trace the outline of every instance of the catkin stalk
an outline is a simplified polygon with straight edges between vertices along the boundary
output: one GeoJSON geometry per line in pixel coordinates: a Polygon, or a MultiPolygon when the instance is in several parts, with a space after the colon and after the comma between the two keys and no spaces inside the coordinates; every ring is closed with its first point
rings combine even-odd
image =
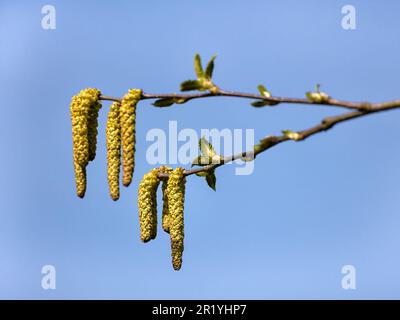
{"type": "Polygon", "coordinates": [[[108,181],[109,191],[111,198],[115,201],[119,199],[120,193],[119,182],[121,159],[120,160],[121,154],[121,140],[120,117],[120,105],[118,102],[114,102],[111,106],[108,114],[106,128],[107,161],[107,167],[108,181]]]}
{"type": "Polygon", "coordinates": [[[122,152],[123,174],[123,185],[128,187],[131,182],[134,170],[135,160],[135,147],[136,139],[135,134],[136,130],[135,126],[136,122],[136,106],[141,97],[142,91],[139,89],[130,89],[128,93],[124,96],[121,102],[120,115],[121,132],[122,152]]]}

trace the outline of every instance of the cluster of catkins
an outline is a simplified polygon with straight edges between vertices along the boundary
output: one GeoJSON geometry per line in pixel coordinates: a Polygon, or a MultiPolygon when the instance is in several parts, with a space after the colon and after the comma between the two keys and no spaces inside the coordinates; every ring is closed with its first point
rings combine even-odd
{"type": "Polygon", "coordinates": [[[141,241],[146,242],[156,238],[157,232],[157,188],[162,181],[163,204],[162,219],[162,226],[164,231],[170,234],[171,245],[172,265],[175,270],[180,270],[182,263],[182,258],[184,247],[184,208],[185,186],[186,180],[184,174],[184,169],[179,167],[174,170],[165,166],[153,169],[142,177],[139,187],[138,196],[138,200],[140,227],[141,241]],[[162,173],[167,173],[169,177],[159,177],[162,173]]]}
{"type": "MultiPolygon", "coordinates": [[[[184,217],[185,177],[183,168],[173,169],[163,166],[152,170],[143,176],[139,186],[138,199],[141,241],[146,242],[156,238],[157,230],[157,193],[158,185],[162,182],[163,201],[162,224],[163,230],[170,234],[173,268],[178,271],[181,267],[184,244],[184,217]]],[[[143,92],[139,89],[132,89],[118,102],[114,102],[111,106],[108,114],[106,128],[107,162],[108,183],[110,195],[113,200],[118,200],[120,195],[119,181],[120,177],[121,155],[122,159],[123,176],[122,181],[124,186],[129,186],[132,180],[135,162],[135,142],[136,106],[143,92]]],[[[77,195],[83,199],[86,189],[86,167],[90,161],[94,160],[96,154],[98,115],[101,108],[100,98],[101,94],[99,90],[92,88],[88,88],[80,91],[78,95],[73,97],[70,107],[72,125],[74,164],[76,187],[77,195]]]]}
{"type": "MultiPolygon", "coordinates": [[[[134,169],[135,159],[135,145],[136,141],[135,134],[136,112],[136,106],[141,97],[142,93],[141,89],[131,89],[123,98],[120,102],[114,102],[109,111],[106,128],[107,152],[108,176],[108,180],[110,195],[113,200],[119,199],[119,180],[121,161],[121,148],[122,150],[123,185],[127,187],[131,183],[134,169]]],[[[96,152],[98,119],[98,114],[101,107],[100,98],[101,94],[99,90],[90,88],[79,91],[79,94],[73,97],[70,107],[72,126],[75,178],[77,195],[83,199],[86,189],[86,167],[90,161],[94,160],[96,152]]]]}

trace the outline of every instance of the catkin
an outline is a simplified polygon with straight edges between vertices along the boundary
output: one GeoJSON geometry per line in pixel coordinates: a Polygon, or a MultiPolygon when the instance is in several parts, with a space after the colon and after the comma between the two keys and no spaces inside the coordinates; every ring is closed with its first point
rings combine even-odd
{"type": "Polygon", "coordinates": [[[160,180],[158,177],[159,169],[153,169],[144,175],[139,185],[138,196],[139,219],[140,223],[140,237],[143,242],[147,242],[155,238],[157,233],[157,190],[160,180]]]}
{"type": "MultiPolygon", "coordinates": [[[[89,161],[93,161],[95,159],[97,146],[98,123],[98,119],[99,111],[102,107],[101,102],[98,100],[93,103],[89,114],[88,125],[88,129],[89,151],[89,161]]],[[[100,91],[97,90],[98,94],[99,97],[100,95],[100,91]]]]}
{"type": "MultiPolygon", "coordinates": [[[[162,184],[163,205],[162,216],[162,227],[165,232],[169,233],[169,217],[170,219],[168,205],[167,186],[168,178],[161,178],[162,184]]],[[[160,173],[169,173],[173,170],[167,166],[163,166],[159,168],[160,173]]]]}
{"type": "Polygon", "coordinates": [[[71,103],[70,108],[72,127],[74,169],[75,173],[76,189],[77,195],[82,198],[84,196],[86,189],[86,167],[89,161],[94,158],[95,149],[92,144],[96,142],[97,130],[97,116],[99,108],[99,101],[100,91],[92,88],[87,88],[79,92],[79,94],[73,97],[71,103]]]}
{"type": "Polygon", "coordinates": [[[136,106],[141,97],[142,91],[139,89],[130,89],[128,93],[124,96],[121,102],[120,115],[121,132],[122,152],[123,174],[123,185],[127,187],[131,183],[134,169],[135,161],[135,145],[136,139],[135,135],[136,127],[135,129],[136,117],[136,106]]]}
{"type": "Polygon", "coordinates": [[[86,188],[86,168],[80,165],[76,162],[74,162],[75,178],[76,188],[76,192],[78,197],[83,198],[85,194],[86,188]]]}
{"type": "Polygon", "coordinates": [[[119,186],[120,166],[121,162],[120,158],[121,152],[121,144],[120,115],[120,105],[118,102],[114,102],[111,106],[108,114],[106,128],[107,161],[107,168],[109,191],[111,197],[114,201],[119,199],[120,191],[119,186]]]}
{"type": "Polygon", "coordinates": [[[186,178],[183,174],[184,170],[183,168],[177,168],[171,172],[168,179],[166,192],[168,197],[169,225],[169,229],[171,244],[172,265],[175,270],[180,270],[182,263],[182,258],[184,247],[184,209],[185,187],[186,178]]]}

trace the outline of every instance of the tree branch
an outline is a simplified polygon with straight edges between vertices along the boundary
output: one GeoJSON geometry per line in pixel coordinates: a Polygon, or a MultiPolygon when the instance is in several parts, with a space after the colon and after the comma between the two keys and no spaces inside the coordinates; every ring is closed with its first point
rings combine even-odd
{"type": "MultiPolygon", "coordinates": [[[[214,93],[210,92],[189,94],[178,94],[174,93],[170,94],[162,94],[142,93],[142,100],[172,98],[184,99],[187,103],[189,100],[212,97],[234,97],[251,99],[267,101],[275,104],[284,103],[294,104],[317,105],[339,107],[363,111],[367,111],[371,108],[388,104],[395,105],[400,107],[400,100],[396,100],[385,102],[372,104],[368,102],[356,102],[346,101],[330,98],[324,102],[314,102],[306,98],[302,98],[280,97],[276,96],[266,97],[262,95],[232,91],[226,91],[219,89],[219,91],[214,93]]],[[[103,100],[120,102],[121,98],[102,95],[99,99],[103,100]]]]}
{"type": "MultiPolygon", "coordinates": [[[[187,176],[202,172],[210,172],[223,165],[236,160],[241,159],[245,161],[253,161],[257,155],[283,142],[291,140],[298,141],[302,141],[313,135],[330,129],[337,124],[343,122],[371,114],[390,110],[400,108],[400,100],[396,100],[378,103],[360,102],[353,102],[334,99],[330,97],[325,102],[315,102],[305,98],[275,97],[267,97],[262,95],[245,93],[232,91],[225,91],[218,88],[218,92],[212,92],[189,94],[160,94],[142,93],[142,100],[151,99],[178,98],[187,101],[194,99],[213,97],[233,97],[244,98],[268,101],[275,104],[284,103],[295,104],[318,105],[336,107],[342,107],[353,111],[323,119],[319,124],[307,129],[296,132],[291,137],[286,134],[278,136],[270,136],[263,139],[251,150],[241,153],[224,157],[217,162],[201,167],[183,172],[187,176]]],[[[121,102],[120,98],[101,95],[100,100],[121,102]]],[[[160,177],[167,177],[169,174],[160,174],[160,177]]]]}

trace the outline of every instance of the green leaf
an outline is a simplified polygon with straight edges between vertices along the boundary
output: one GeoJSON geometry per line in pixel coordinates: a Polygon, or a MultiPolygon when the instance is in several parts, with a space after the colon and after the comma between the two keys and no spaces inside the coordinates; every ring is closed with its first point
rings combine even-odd
{"type": "Polygon", "coordinates": [[[180,90],[183,91],[199,90],[203,88],[202,87],[201,83],[197,80],[187,80],[183,82],[182,82],[180,86],[180,90]]]}
{"type": "Polygon", "coordinates": [[[271,98],[271,94],[270,91],[269,91],[265,88],[266,87],[262,85],[258,85],[258,89],[261,95],[262,95],[269,98],[270,96],[271,98]]]}
{"type": "Polygon", "coordinates": [[[159,99],[154,102],[153,105],[157,107],[166,107],[170,106],[175,103],[175,98],[162,98],[164,99],[159,99]]]}
{"type": "Polygon", "coordinates": [[[202,177],[206,177],[207,176],[207,172],[202,171],[197,173],[196,174],[196,175],[202,177]]]}
{"type": "Polygon", "coordinates": [[[154,106],[159,107],[166,107],[170,106],[175,103],[178,104],[182,104],[186,102],[187,100],[188,99],[177,97],[170,97],[168,98],[164,98],[156,100],[153,104],[154,106]]]}
{"type": "Polygon", "coordinates": [[[255,101],[250,104],[255,107],[256,107],[273,106],[279,104],[279,102],[274,101],[258,100],[259,101],[255,101]]]}
{"type": "Polygon", "coordinates": [[[196,157],[192,162],[192,167],[196,165],[199,166],[204,166],[208,165],[212,163],[212,159],[213,158],[200,155],[201,156],[196,157]]]}
{"type": "Polygon", "coordinates": [[[216,178],[214,170],[210,172],[206,175],[206,181],[209,187],[213,189],[215,192],[216,190],[216,178]]]}
{"type": "Polygon", "coordinates": [[[211,79],[212,77],[214,66],[214,60],[215,60],[217,56],[215,54],[210,60],[207,65],[205,72],[205,76],[207,79],[211,79]]]}
{"type": "Polygon", "coordinates": [[[201,59],[199,54],[196,54],[194,60],[194,64],[195,72],[197,76],[198,79],[204,78],[204,74],[201,62],[201,59]]]}
{"type": "Polygon", "coordinates": [[[199,141],[199,148],[202,154],[207,157],[212,158],[216,153],[211,143],[204,137],[202,137],[199,141]]]}
{"type": "Polygon", "coordinates": [[[317,84],[316,87],[316,92],[306,92],[306,97],[311,101],[315,103],[325,103],[329,101],[330,97],[329,95],[325,93],[320,91],[320,84],[317,84]]]}

